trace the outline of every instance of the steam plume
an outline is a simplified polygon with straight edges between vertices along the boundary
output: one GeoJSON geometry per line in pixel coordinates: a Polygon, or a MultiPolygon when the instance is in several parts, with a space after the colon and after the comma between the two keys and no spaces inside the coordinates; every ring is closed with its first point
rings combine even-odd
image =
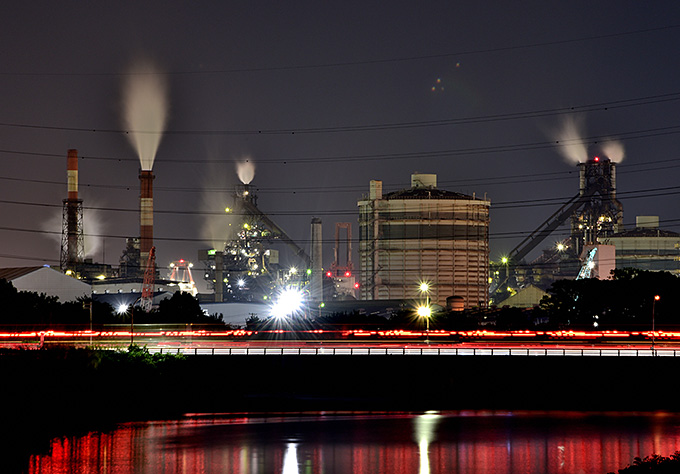
{"type": "Polygon", "coordinates": [[[582,139],[583,119],[572,116],[567,116],[562,119],[561,128],[554,134],[554,138],[559,141],[558,152],[571,164],[576,164],[582,162],[586,162],[588,158],[587,147],[582,139]]]}
{"type": "Polygon", "coordinates": [[[255,167],[251,160],[245,160],[247,161],[236,163],[236,170],[239,178],[242,183],[247,185],[254,179],[255,171],[255,167]]]}
{"type": "Polygon", "coordinates": [[[130,71],[123,88],[124,126],[129,130],[128,138],[137,152],[142,170],[152,170],[155,157],[167,120],[168,109],[167,98],[167,83],[152,63],[145,61],[136,63],[130,71]]]}
{"type": "Polygon", "coordinates": [[[604,142],[601,146],[603,153],[613,162],[618,163],[622,161],[624,157],[624,147],[622,143],[616,140],[611,140],[604,142]]]}

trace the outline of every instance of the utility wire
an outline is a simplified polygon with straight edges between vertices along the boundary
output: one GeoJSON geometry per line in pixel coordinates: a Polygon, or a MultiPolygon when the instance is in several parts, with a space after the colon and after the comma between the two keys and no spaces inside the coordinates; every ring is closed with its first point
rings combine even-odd
{"type": "MultiPolygon", "coordinates": [[[[564,171],[479,178],[471,178],[455,180],[438,180],[439,187],[443,188],[449,186],[486,186],[507,185],[528,182],[535,182],[536,178],[541,178],[541,182],[546,181],[573,179],[578,170],[573,169],[564,171]]],[[[331,185],[327,186],[264,187],[251,186],[252,190],[259,194],[288,194],[294,192],[298,194],[310,193],[347,192],[366,192],[366,185],[331,185]]],[[[668,159],[638,163],[617,165],[617,175],[669,169],[680,167],[680,159],[668,159]],[[664,166],[649,166],[671,162],[676,164],[664,166]],[[628,169],[630,168],[643,168],[641,169],[628,169]]],[[[154,186],[154,192],[164,191],[197,193],[214,192],[234,194],[234,187],[209,187],[154,186]]],[[[43,184],[66,186],[67,181],[42,180],[16,177],[0,176],[0,180],[15,182],[43,184]]],[[[114,189],[131,191],[139,191],[136,185],[119,185],[84,183],[80,181],[79,188],[114,189]]],[[[388,187],[397,190],[404,188],[397,185],[384,186],[384,190],[388,187]]]]}
{"type": "Polygon", "coordinates": [[[125,134],[133,133],[155,135],[183,135],[206,136],[222,135],[226,136],[239,135],[278,135],[376,131],[433,127],[494,122],[598,111],[605,111],[680,100],[680,92],[670,93],[591,104],[511,113],[422,121],[351,125],[327,127],[267,129],[231,130],[167,130],[162,132],[154,131],[99,128],[87,127],[55,126],[5,122],[0,122],[0,126],[12,128],[78,132],[125,134]]]}
{"type": "MultiPolygon", "coordinates": [[[[558,197],[556,198],[549,198],[503,201],[492,204],[490,210],[548,206],[563,204],[572,197],[558,197]]],[[[632,199],[666,196],[680,194],[680,186],[664,187],[618,192],[617,196],[632,199]]],[[[321,212],[317,210],[285,211],[271,211],[264,213],[273,216],[299,216],[322,215],[357,215],[357,209],[332,209],[321,212]]],[[[155,209],[153,214],[213,216],[224,216],[228,215],[241,216],[250,216],[248,212],[239,213],[231,212],[227,214],[223,210],[215,211],[207,211],[187,210],[189,211],[155,209]]],[[[0,204],[18,205],[51,208],[62,208],[64,204],[34,202],[10,200],[0,200],[0,204]]],[[[84,210],[138,213],[140,209],[134,208],[82,206],[84,210]]]]}
{"type": "MultiPolygon", "coordinates": [[[[595,144],[606,143],[613,140],[627,139],[628,140],[673,135],[680,133],[680,125],[661,127],[623,132],[615,134],[617,138],[612,140],[611,135],[598,135],[572,140],[531,142],[515,144],[426,151],[419,151],[403,153],[370,154],[360,155],[345,155],[288,159],[257,159],[256,163],[270,163],[287,165],[302,164],[324,164],[337,162],[376,161],[391,160],[437,158],[471,155],[477,155],[507,152],[515,152],[553,148],[558,148],[575,144],[595,144]]],[[[222,159],[218,160],[208,159],[195,160],[181,159],[163,159],[162,164],[188,164],[195,165],[201,163],[238,163],[244,161],[237,159],[222,159]]],[[[111,161],[122,162],[137,162],[137,158],[128,158],[81,155],[81,160],[111,161]]],[[[33,155],[33,153],[0,149],[0,153],[8,154],[33,155]]],[[[41,153],[35,156],[47,156],[63,158],[63,155],[41,153]]]]}
{"type": "Polygon", "coordinates": [[[483,48],[436,54],[407,56],[353,61],[340,61],[325,63],[254,67],[247,67],[209,70],[184,70],[164,72],[101,72],[97,73],[69,72],[38,72],[34,73],[24,72],[0,72],[0,76],[35,77],[111,77],[141,75],[165,75],[169,76],[190,75],[206,75],[261,72],[273,72],[297,70],[308,70],[347,67],[384,64],[439,59],[480,54],[485,54],[568,44],[636,35],[667,31],[671,31],[680,27],[680,25],[672,24],[657,27],[597,35],[592,35],[568,39],[512,45],[499,47],[483,48]]]}

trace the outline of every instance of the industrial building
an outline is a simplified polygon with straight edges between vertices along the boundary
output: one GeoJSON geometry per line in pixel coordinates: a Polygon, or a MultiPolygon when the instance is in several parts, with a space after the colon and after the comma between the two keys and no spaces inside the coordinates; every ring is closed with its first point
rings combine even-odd
{"type": "Polygon", "coordinates": [[[412,174],[410,188],[383,194],[382,181],[374,180],[370,182],[369,194],[358,202],[359,212],[359,251],[361,278],[360,291],[361,300],[426,300],[444,307],[449,296],[463,297],[465,308],[479,306],[484,307],[488,304],[489,216],[490,201],[465,194],[438,189],[436,174],[412,174]],[[419,287],[422,282],[428,283],[426,295],[419,287]]]}
{"type": "Polygon", "coordinates": [[[659,229],[659,216],[636,216],[636,228],[614,234],[607,238],[605,242],[616,247],[616,269],[633,268],[652,271],[667,271],[680,276],[680,233],[659,229]]]}
{"type": "Polygon", "coordinates": [[[91,295],[91,285],[65,274],[60,271],[48,266],[34,266],[32,267],[22,267],[4,268],[0,269],[0,279],[4,279],[12,283],[15,288],[20,291],[27,291],[54,297],[58,297],[60,302],[76,301],[80,298],[89,298],[91,295]]]}

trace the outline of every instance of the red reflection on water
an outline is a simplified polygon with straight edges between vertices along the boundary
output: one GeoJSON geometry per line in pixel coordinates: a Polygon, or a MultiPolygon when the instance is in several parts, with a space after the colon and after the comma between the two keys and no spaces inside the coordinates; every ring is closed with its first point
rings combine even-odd
{"type": "Polygon", "coordinates": [[[416,424],[418,417],[365,416],[361,425],[352,418],[342,417],[350,426],[351,435],[341,439],[334,439],[337,424],[324,431],[324,422],[335,418],[325,416],[298,418],[294,429],[289,418],[201,418],[178,421],[126,424],[111,433],[91,433],[85,436],[59,439],[52,442],[50,455],[31,456],[28,473],[78,474],[95,473],[118,474],[134,472],[157,474],[229,472],[235,474],[349,473],[354,474],[433,474],[446,473],[469,474],[505,474],[602,473],[619,470],[638,456],[644,457],[656,453],[666,456],[680,449],[680,417],[640,414],[643,424],[623,425],[623,429],[607,429],[608,423],[630,415],[609,413],[594,424],[580,415],[546,414],[540,416],[509,414],[499,416],[476,413],[457,414],[448,413],[433,420],[427,439],[419,439],[416,424]],[[372,427],[382,420],[392,421],[385,439],[371,436],[372,427]],[[524,426],[522,416],[543,420],[541,426],[524,426]],[[467,421],[465,425],[446,425],[447,420],[460,420],[463,416],[467,421]],[[271,429],[278,433],[266,439],[257,436],[271,429]],[[306,424],[315,428],[306,435],[298,430],[306,424]],[[560,421],[559,427],[551,428],[551,420],[560,421]],[[513,420],[508,431],[503,419],[513,420]],[[283,439],[292,434],[299,439],[283,439]],[[421,459],[421,453],[427,453],[427,459],[421,459]]]}

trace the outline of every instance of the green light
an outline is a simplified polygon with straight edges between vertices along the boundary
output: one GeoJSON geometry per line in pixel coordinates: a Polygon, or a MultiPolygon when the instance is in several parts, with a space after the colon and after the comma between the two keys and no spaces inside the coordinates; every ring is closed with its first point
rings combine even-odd
{"type": "Polygon", "coordinates": [[[311,275],[312,271],[311,269],[307,269],[306,271],[307,275],[311,275]]]}
{"type": "Polygon", "coordinates": [[[322,308],[326,307],[325,306],[325,303],[323,302],[321,303],[320,303],[319,307],[322,308]]]}
{"type": "Polygon", "coordinates": [[[208,255],[214,256],[216,252],[216,250],[214,249],[210,249],[212,250],[208,250],[208,255]]]}

